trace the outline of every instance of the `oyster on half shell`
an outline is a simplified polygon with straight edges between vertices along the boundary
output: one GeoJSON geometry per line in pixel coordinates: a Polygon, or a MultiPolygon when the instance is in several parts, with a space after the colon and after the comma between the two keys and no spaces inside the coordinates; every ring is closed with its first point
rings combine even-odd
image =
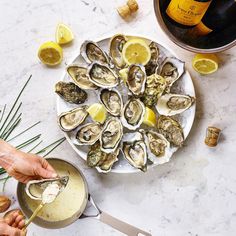
{"type": "Polygon", "coordinates": [[[170,117],[162,115],[161,114],[158,118],[157,124],[157,128],[159,132],[159,133],[163,134],[168,141],[172,143],[176,146],[181,146],[183,145],[184,139],[183,129],[181,126],[177,121],[170,117]]]}
{"type": "Polygon", "coordinates": [[[106,153],[111,153],[115,151],[119,145],[123,135],[123,127],[119,119],[114,117],[110,117],[106,122],[102,131],[100,138],[100,142],[101,150],[106,153]]]}
{"type": "Polygon", "coordinates": [[[159,114],[169,116],[171,116],[182,113],[183,112],[191,107],[195,100],[195,98],[188,95],[174,94],[165,94],[159,98],[157,104],[156,103],[156,108],[159,114]]]}
{"type": "Polygon", "coordinates": [[[84,90],[80,89],[77,85],[71,82],[68,83],[60,81],[61,82],[56,83],[55,88],[55,92],[62,98],[67,102],[76,104],[80,104],[85,102],[87,98],[87,94],[84,90]]]}
{"type": "Polygon", "coordinates": [[[100,100],[106,109],[111,115],[116,116],[120,116],[121,112],[123,108],[123,103],[122,98],[119,92],[115,89],[102,89],[100,93],[100,100]]]}
{"type": "Polygon", "coordinates": [[[127,37],[121,34],[116,34],[118,35],[113,36],[110,42],[109,52],[111,57],[112,57],[114,63],[119,69],[124,68],[126,64],[123,59],[122,54],[123,47],[124,45],[127,41],[128,40],[127,37]]]}
{"type": "Polygon", "coordinates": [[[169,57],[165,59],[160,69],[160,75],[165,78],[167,83],[166,92],[169,92],[171,87],[175,81],[179,79],[181,77],[185,70],[184,65],[185,67],[185,63],[182,61],[176,58],[172,57],[169,57]]]}
{"type": "Polygon", "coordinates": [[[127,84],[128,88],[133,95],[138,96],[139,96],[144,92],[145,88],[146,78],[146,74],[144,66],[140,65],[133,64],[135,65],[130,65],[129,70],[128,68],[127,80],[127,84]]]}
{"type": "Polygon", "coordinates": [[[79,145],[91,145],[95,143],[100,137],[102,129],[100,125],[97,123],[87,123],[79,129],[76,135],[76,144],[79,145]]]}
{"type": "Polygon", "coordinates": [[[80,50],[81,54],[85,61],[89,64],[96,61],[101,63],[104,64],[109,64],[109,58],[107,54],[98,46],[98,44],[92,41],[90,41],[86,40],[81,46],[80,50]]]}
{"type": "Polygon", "coordinates": [[[142,124],[144,117],[145,111],[145,107],[143,103],[138,99],[134,98],[132,98],[128,100],[124,106],[122,113],[121,121],[124,126],[125,127],[131,130],[135,130],[136,129],[142,124]]]}
{"type": "Polygon", "coordinates": [[[149,46],[151,53],[151,57],[149,61],[145,66],[145,68],[147,76],[149,76],[155,73],[159,66],[158,59],[159,61],[159,49],[157,43],[153,42],[151,42],[149,46]]]}
{"type": "Polygon", "coordinates": [[[87,165],[90,167],[96,167],[99,171],[100,172],[106,173],[110,171],[113,165],[117,160],[118,162],[118,157],[120,149],[119,148],[114,151],[115,152],[110,153],[106,153],[102,151],[100,145],[99,141],[92,145],[91,145],[90,149],[87,155],[87,165]]]}
{"type": "Polygon", "coordinates": [[[42,194],[47,187],[51,184],[57,184],[59,188],[59,192],[62,192],[66,186],[69,180],[69,176],[63,176],[63,177],[52,179],[33,180],[29,181],[26,185],[25,189],[26,193],[31,199],[38,200],[42,200],[42,194]]]}
{"type": "Polygon", "coordinates": [[[104,88],[111,88],[117,86],[119,83],[119,79],[116,73],[106,65],[101,64],[97,62],[95,62],[91,64],[88,69],[88,75],[89,79],[91,82],[99,87],[104,88]]]}
{"type": "Polygon", "coordinates": [[[147,77],[146,85],[145,86],[145,90],[143,95],[141,98],[141,99],[146,106],[151,107],[155,105],[158,99],[163,93],[166,87],[166,80],[161,76],[157,74],[153,74],[153,75],[147,77]]]}
{"type": "Polygon", "coordinates": [[[170,144],[168,140],[161,134],[153,130],[145,130],[147,131],[142,130],[141,132],[144,134],[146,146],[147,146],[148,158],[151,161],[156,164],[162,164],[169,161],[170,158],[172,154],[170,150],[170,144]]]}
{"type": "Polygon", "coordinates": [[[81,106],[83,107],[76,108],[66,112],[61,113],[58,118],[58,123],[61,129],[66,132],[71,131],[78,127],[78,126],[82,124],[88,115],[88,114],[87,110],[86,112],[87,106],[81,106]]]}
{"type": "Polygon", "coordinates": [[[145,143],[143,139],[143,135],[139,132],[134,132],[136,133],[132,133],[126,134],[126,136],[124,138],[122,150],[124,157],[129,163],[131,165],[135,168],[139,169],[145,172],[147,169],[147,151],[145,143]]]}
{"type": "Polygon", "coordinates": [[[88,76],[87,73],[87,68],[77,65],[71,65],[67,67],[67,71],[70,76],[76,85],[83,89],[95,89],[98,87],[90,81],[88,76]]]}

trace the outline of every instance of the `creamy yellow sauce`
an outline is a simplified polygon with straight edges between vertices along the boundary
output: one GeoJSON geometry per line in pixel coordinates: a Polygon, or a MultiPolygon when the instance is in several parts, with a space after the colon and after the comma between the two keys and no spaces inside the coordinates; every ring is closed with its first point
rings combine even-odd
{"type": "MultiPolygon", "coordinates": [[[[42,210],[38,213],[38,217],[39,217],[47,221],[54,221],[52,222],[68,219],[80,210],[84,202],[86,195],[86,189],[84,181],[79,172],[71,165],[62,161],[56,160],[49,160],[49,162],[57,172],[59,176],[69,176],[69,180],[67,185],[65,189],[57,197],[54,202],[45,205],[42,210]]],[[[24,191],[24,197],[27,205],[32,212],[37,208],[40,202],[32,199],[28,197],[28,196],[24,191]]]]}

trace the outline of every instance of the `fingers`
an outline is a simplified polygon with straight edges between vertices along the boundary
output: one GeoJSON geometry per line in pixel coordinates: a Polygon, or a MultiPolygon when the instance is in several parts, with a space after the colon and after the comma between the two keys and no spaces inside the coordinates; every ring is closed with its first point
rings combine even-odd
{"type": "Polygon", "coordinates": [[[43,168],[50,171],[54,173],[56,173],[56,172],[52,166],[48,163],[48,161],[43,158],[41,158],[41,164],[43,168]]]}
{"type": "Polygon", "coordinates": [[[36,170],[38,175],[42,177],[43,178],[56,178],[57,176],[57,174],[53,168],[44,158],[40,158],[40,161],[41,167],[40,167],[36,170]]]}
{"type": "Polygon", "coordinates": [[[22,236],[24,235],[22,230],[12,227],[8,225],[5,225],[2,233],[4,234],[2,235],[15,236],[22,236]]]}

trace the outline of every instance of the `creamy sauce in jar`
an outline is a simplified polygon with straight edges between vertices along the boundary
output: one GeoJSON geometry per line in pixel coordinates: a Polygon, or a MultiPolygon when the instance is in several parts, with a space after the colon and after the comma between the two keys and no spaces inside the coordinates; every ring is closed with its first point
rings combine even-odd
{"type": "MultiPolygon", "coordinates": [[[[38,218],[39,217],[47,221],[52,221],[52,222],[64,220],[69,218],[75,214],[80,210],[84,203],[86,196],[86,187],[83,179],[78,170],[71,165],[63,161],[56,160],[52,160],[48,159],[49,163],[53,166],[59,176],[69,176],[69,180],[65,188],[57,197],[52,203],[46,204],[38,214],[38,218]]],[[[34,200],[28,197],[28,195],[24,192],[25,201],[29,208],[33,212],[37,208],[41,201],[34,200]]]]}

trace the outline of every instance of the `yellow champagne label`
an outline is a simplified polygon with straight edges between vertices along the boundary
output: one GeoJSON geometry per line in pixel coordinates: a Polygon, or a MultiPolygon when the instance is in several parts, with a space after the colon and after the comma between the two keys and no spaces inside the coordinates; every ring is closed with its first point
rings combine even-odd
{"type": "Polygon", "coordinates": [[[201,20],[205,13],[211,2],[212,1],[204,2],[200,2],[192,0],[172,0],[169,5],[166,11],[167,15],[175,21],[181,24],[189,26],[193,26],[198,24],[201,20]]]}
{"type": "Polygon", "coordinates": [[[202,22],[200,22],[194,29],[194,30],[196,34],[196,35],[203,36],[208,34],[212,32],[213,30],[209,28],[202,22]]]}

